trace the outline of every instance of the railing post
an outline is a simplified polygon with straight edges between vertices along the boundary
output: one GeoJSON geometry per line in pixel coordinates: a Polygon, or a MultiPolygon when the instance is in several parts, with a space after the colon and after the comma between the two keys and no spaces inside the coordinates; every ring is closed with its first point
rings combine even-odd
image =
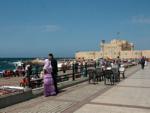
{"type": "Polygon", "coordinates": [[[73,76],[72,74],[72,79],[74,82],[75,78],[75,66],[73,62],[72,68],[72,72],[73,76]]]}
{"type": "Polygon", "coordinates": [[[96,60],[94,64],[95,70],[97,66],[96,60]]]}
{"type": "Polygon", "coordinates": [[[87,63],[85,63],[85,77],[87,77],[87,63]]]}

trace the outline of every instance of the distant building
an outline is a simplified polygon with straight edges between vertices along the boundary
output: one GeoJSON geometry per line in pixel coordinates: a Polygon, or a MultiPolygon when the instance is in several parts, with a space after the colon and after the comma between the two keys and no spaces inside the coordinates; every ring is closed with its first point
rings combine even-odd
{"type": "Polygon", "coordinates": [[[140,56],[146,56],[144,57],[150,58],[150,50],[134,50],[134,44],[132,43],[127,42],[129,41],[123,40],[117,40],[115,39],[113,40],[109,43],[105,43],[105,41],[102,41],[101,45],[100,43],[101,51],[93,51],[81,52],[77,52],[75,55],[76,59],[93,59],[104,58],[108,58],[113,59],[118,57],[118,56],[122,59],[137,59],[142,57],[140,56]]]}

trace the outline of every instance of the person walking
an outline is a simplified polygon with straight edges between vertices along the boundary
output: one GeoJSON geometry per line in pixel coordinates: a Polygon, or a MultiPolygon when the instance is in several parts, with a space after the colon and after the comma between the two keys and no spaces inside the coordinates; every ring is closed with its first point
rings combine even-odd
{"type": "Polygon", "coordinates": [[[49,96],[56,95],[55,86],[54,87],[54,82],[51,72],[52,74],[52,68],[51,61],[48,60],[50,59],[46,59],[45,62],[43,69],[44,73],[43,77],[44,83],[44,93],[45,97],[49,96]]]}
{"type": "Polygon", "coordinates": [[[59,93],[57,85],[57,76],[58,72],[57,61],[54,57],[52,53],[51,52],[48,56],[49,61],[51,61],[52,69],[52,76],[54,81],[55,91],[56,89],[56,94],[58,94],[59,93]]]}
{"type": "Polygon", "coordinates": [[[121,65],[121,60],[119,56],[118,56],[116,60],[118,67],[119,69],[121,65]]]}
{"type": "Polygon", "coordinates": [[[145,59],[146,58],[142,57],[140,62],[141,64],[141,68],[144,69],[145,65],[145,59]]]}

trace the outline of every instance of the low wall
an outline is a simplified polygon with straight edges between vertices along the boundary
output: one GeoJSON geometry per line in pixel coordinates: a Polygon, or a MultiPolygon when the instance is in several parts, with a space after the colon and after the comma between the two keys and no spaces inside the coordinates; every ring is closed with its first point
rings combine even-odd
{"type": "MultiPolygon", "coordinates": [[[[0,99],[0,109],[5,107],[9,107],[8,106],[16,104],[22,102],[35,98],[39,96],[42,96],[43,94],[43,87],[39,87],[41,88],[31,89],[33,90],[28,90],[24,92],[12,94],[5,96],[1,96],[0,99]]],[[[62,84],[59,84],[58,88],[61,89],[62,89],[73,86],[74,85],[76,85],[80,83],[84,82],[88,80],[88,78],[84,78],[80,80],[71,81],[67,82],[63,82],[62,84]]]]}
{"type": "Polygon", "coordinates": [[[25,101],[30,99],[33,98],[32,92],[30,89],[30,91],[18,93],[7,95],[9,96],[4,96],[0,97],[0,108],[3,108],[11,105],[25,101]]]}

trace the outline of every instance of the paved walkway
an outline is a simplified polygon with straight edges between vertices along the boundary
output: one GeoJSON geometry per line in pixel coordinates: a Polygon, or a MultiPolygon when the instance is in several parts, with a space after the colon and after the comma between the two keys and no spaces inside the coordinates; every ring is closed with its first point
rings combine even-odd
{"type": "Polygon", "coordinates": [[[89,103],[83,106],[74,113],[150,113],[150,73],[150,66],[149,66],[144,69],[146,70],[141,70],[137,72],[124,81],[119,84],[115,87],[112,88],[103,94],[90,101],[89,103]]]}
{"type": "Polygon", "coordinates": [[[0,110],[0,113],[53,113],[150,113],[150,99],[147,97],[150,97],[150,91],[148,90],[150,87],[150,78],[148,74],[150,73],[150,66],[147,66],[145,70],[141,70],[137,72],[137,67],[133,67],[133,68],[127,70],[126,75],[132,75],[125,80],[123,81],[119,84],[113,87],[108,85],[106,86],[102,81],[98,84],[94,85],[92,84],[88,84],[87,82],[68,88],[64,89],[58,96],[54,96],[46,98],[43,96],[21,103],[5,108],[0,110]]]}

